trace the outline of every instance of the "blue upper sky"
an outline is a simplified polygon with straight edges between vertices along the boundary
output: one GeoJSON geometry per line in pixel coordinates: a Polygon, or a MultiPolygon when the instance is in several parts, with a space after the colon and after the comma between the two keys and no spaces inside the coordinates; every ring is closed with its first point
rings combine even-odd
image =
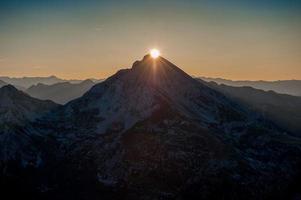
{"type": "Polygon", "coordinates": [[[175,3],[190,4],[194,6],[199,6],[208,5],[216,7],[221,7],[228,8],[233,7],[254,10],[254,11],[261,10],[272,10],[276,11],[291,10],[295,10],[297,13],[301,6],[301,0],[237,0],[187,0],[183,1],[175,0],[167,0],[163,1],[157,0],[146,0],[142,1],[136,0],[111,1],[97,0],[25,0],[0,0],[1,10],[18,9],[34,9],[44,7],[48,9],[56,9],[63,6],[76,8],[77,7],[85,7],[105,5],[113,5],[117,6],[119,5],[126,4],[134,7],[138,5],[143,6],[168,4],[171,5],[175,3]]]}
{"type": "Polygon", "coordinates": [[[301,79],[300,61],[301,55],[301,0],[254,0],[250,1],[226,0],[222,1],[214,0],[187,0],[183,1],[173,0],[160,1],[154,0],[109,1],[93,0],[0,0],[0,75],[20,76],[25,75],[48,75],[52,74],[70,78],[104,77],[111,74],[120,67],[130,66],[133,61],[143,56],[149,48],[156,47],[160,49],[165,57],[169,58],[190,74],[238,79],[283,79],[296,78],[301,79]]]}

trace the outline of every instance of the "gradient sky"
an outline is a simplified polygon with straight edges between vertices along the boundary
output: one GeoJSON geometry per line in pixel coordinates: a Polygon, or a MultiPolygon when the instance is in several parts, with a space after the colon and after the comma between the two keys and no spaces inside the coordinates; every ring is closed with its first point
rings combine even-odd
{"type": "Polygon", "coordinates": [[[213,77],[219,77],[238,80],[244,79],[255,80],[301,79],[301,0],[257,0],[247,1],[229,0],[225,1],[211,0],[159,1],[155,0],[131,1],[47,0],[0,0],[0,76],[44,76],[55,75],[67,79],[103,78],[115,73],[117,69],[130,67],[134,61],[142,58],[150,48],[156,47],[161,50],[162,55],[191,75],[213,77]]]}

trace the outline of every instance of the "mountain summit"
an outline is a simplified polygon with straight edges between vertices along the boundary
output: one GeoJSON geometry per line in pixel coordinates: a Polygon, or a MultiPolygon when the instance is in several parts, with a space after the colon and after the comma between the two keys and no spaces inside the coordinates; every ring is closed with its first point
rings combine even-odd
{"type": "MultiPolygon", "coordinates": [[[[118,127],[124,131],[128,129],[138,122],[151,117],[153,113],[163,112],[167,109],[172,109],[173,111],[189,118],[208,123],[217,123],[221,120],[226,120],[224,119],[227,114],[234,118],[227,120],[231,120],[235,119],[240,120],[246,118],[245,111],[225,98],[224,96],[195,80],[179,68],[167,60],[162,57],[155,59],[147,55],[140,61],[136,61],[130,69],[121,70],[103,82],[96,85],[82,97],[69,103],[65,107],[66,114],[60,114],[60,116],[67,116],[73,119],[82,118],[82,115],[89,116],[96,120],[95,126],[92,130],[97,130],[98,133],[104,133],[114,126],[118,127]]],[[[77,123],[76,126],[83,125],[82,129],[87,131],[86,123],[77,123]]],[[[74,121],[67,118],[68,123],[74,121]]]]}

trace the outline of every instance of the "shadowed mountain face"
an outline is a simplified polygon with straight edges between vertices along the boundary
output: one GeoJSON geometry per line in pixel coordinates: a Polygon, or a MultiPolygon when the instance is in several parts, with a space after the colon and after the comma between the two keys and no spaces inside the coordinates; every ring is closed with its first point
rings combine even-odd
{"type": "Polygon", "coordinates": [[[95,84],[93,81],[89,80],[85,80],[85,81],[78,83],[72,83],[66,82],[58,83],[51,85],[47,85],[39,83],[40,84],[34,85],[32,86],[25,91],[28,94],[33,97],[44,100],[51,100],[55,102],[60,104],[64,104],[79,97],[80,97],[86,92],[95,84]]]}
{"type": "Polygon", "coordinates": [[[0,88],[0,151],[1,169],[6,169],[10,162],[25,167],[29,165],[37,165],[41,162],[42,156],[41,149],[39,149],[39,135],[30,124],[32,122],[58,106],[58,105],[50,101],[43,101],[35,99],[20,91],[11,85],[8,85],[0,88]]]}
{"type": "Polygon", "coordinates": [[[290,80],[270,81],[234,81],[225,79],[217,78],[211,78],[201,77],[200,79],[210,82],[211,81],[215,82],[219,84],[223,84],[231,86],[249,86],[254,88],[263,90],[267,91],[272,90],[278,93],[287,94],[297,96],[301,96],[301,80],[290,80]]]}
{"type": "Polygon", "coordinates": [[[14,86],[10,85],[6,85],[0,89],[0,124],[12,123],[20,125],[33,120],[39,117],[47,112],[57,106],[56,104],[50,101],[43,101],[33,98],[21,91],[17,90],[14,86]]]}
{"type": "Polygon", "coordinates": [[[287,130],[296,135],[300,136],[301,130],[301,97],[291,96],[292,95],[279,94],[272,91],[266,92],[262,90],[256,89],[249,87],[235,87],[224,85],[219,85],[212,82],[208,85],[221,92],[230,98],[243,104],[253,110],[259,113],[264,117],[273,121],[279,126],[287,130]]]}
{"type": "Polygon", "coordinates": [[[52,199],[277,199],[290,198],[298,193],[301,145],[300,138],[288,135],[269,122],[265,122],[259,114],[234,101],[217,91],[194,79],[162,57],[154,59],[147,55],[140,61],[136,61],[130,69],[121,70],[105,81],[94,86],[81,97],[70,102],[30,124],[38,134],[46,138],[50,138],[54,145],[45,152],[53,157],[44,159],[42,163],[52,163],[42,168],[38,168],[36,175],[28,179],[34,187],[34,196],[52,199]]]}

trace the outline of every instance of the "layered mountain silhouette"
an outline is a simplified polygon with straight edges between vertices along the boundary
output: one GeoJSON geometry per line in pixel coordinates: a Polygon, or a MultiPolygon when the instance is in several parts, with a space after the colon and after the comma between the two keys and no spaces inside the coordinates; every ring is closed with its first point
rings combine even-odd
{"type": "Polygon", "coordinates": [[[65,82],[57,83],[50,85],[48,85],[40,83],[32,86],[25,91],[28,94],[33,97],[44,100],[51,100],[55,102],[60,104],[64,104],[79,97],[80,97],[86,92],[96,83],[90,80],[86,80],[79,83],[73,83],[65,82]]]}
{"type": "Polygon", "coordinates": [[[297,135],[301,133],[301,97],[275,93],[274,91],[265,91],[257,89],[250,87],[238,87],[228,86],[223,84],[219,85],[214,82],[210,82],[209,85],[210,86],[224,94],[230,98],[232,98],[237,101],[255,111],[262,114],[264,118],[268,118],[275,122],[276,124],[293,133],[297,135]]]}
{"type": "Polygon", "coordinates": [[[297,96],[301,96],[301,81],[299,80],[289,80],[269,81],[247,81],[249,80],[243,81],[235,81],[219,78],[214,78],[200,77],[200,79],[210,82],[212,81],[217,83],[220,84],[224,84],[226,85],[239,87],[244,86],[248,86],[266,91],[270,91],[271,90],[277,92],[277,93],[286,94],[297,96]]]}
{"type": "MultiPolygon", "coordinates": [[[[35,143],[48,148],[39,148],[41,158],[38,165],[30,165],[31,172],[28,178],[28,165],[18,168],[16,177],[23,177],[22,181],[30,183],[26,189],[31,191],[30,198],[65,199],[263,199],[292,198],[298,194],[299,188],[301,142],[300,138],[290,133],[252,109],[193,78],[163,57],[154,59],[147,55],[140,61],[136,61],[130,69],[121,70],[106,80],[94,86],[82,96],[22,126],[29,138],[33,138],[33,133],[41,138],[35,143]]],[[[9,174],[11,166],[2,164],[1,169],[6,169],[2,174],[3,186],[8,191],[20,182],[11,180],[9,174]]],[[[0,146],[7,147],[4,140],[0,146]]],[[[22,191],[18,194],[29,194],[22,191]]]]}
{"type": "Polygon", "coordinates": [[[48,84],[53,84],[58,82],[62,82],[64,81],[54,76],[46,77],[30,77],[14,78],[3,76],[1,78],[0,76],[0,80],[4,81],[9,84],[16,86],[20,86],[24,88],[27,88],[31,86],[39,83],[48,84]]]}
{"type": "Polygon", "coordinates": [[[20,125],[33,120],[41,116],[58,105],[48,100],[44,101],[33,98],[21,91],[17,90],[13,85],[7,85],[0,88],[0,106],[1,112],[0,119],[2,124],[7,123],[12,123],[20,125]]]}
{"type": "Polygon", "coordinates": [[[52,75],[53,76],[45,77],[26,77],[14,78],[5,76],[1,76],[0,79],[1,80],[9,84],[13,85],[18,88],[24,90],[34,85],[41,84],[50,85],[63,82],[78,83],[82,82],[82,80],[68,80],[62,79],[52,75]]]}

